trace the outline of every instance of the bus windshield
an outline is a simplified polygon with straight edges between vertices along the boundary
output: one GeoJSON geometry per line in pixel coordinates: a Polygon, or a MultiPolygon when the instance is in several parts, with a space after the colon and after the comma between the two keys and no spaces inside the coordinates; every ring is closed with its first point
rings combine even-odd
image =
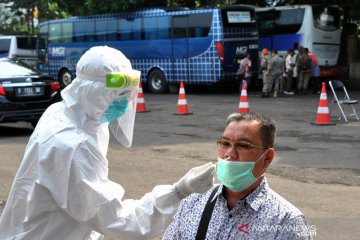
{"type": "Polygon", "coordinates": [[[331,31],[338,30],[340,26],[340,11],[338,8],[332,7],[326,7],[314,6],[313,9],[313,14],[314,26],[319,29],[322,30],[327,31],[331,31]]]}
{"type": "Polygon", "coordinates": [[[297,33],[302,25],[305,10],[302,8],[296,8],[298,9],[275,10],[275,9],[267,11],[257,11],[257,17],[259,32],[259,34],[270,34],[268,35],[276,34],[297,33]]]}

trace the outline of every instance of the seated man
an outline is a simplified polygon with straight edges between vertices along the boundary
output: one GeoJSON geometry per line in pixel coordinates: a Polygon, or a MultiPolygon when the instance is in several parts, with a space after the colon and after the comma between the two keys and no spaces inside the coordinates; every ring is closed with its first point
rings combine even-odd
{"type": "Polygon", "coordinates": [[[274,122],[270,117],[251,113],[233,113],[227,119],[225,129],[222,137],[217,143],[218,156],[217,175],[221,185],[201,194],[192,194],[183,200],[172,222],[167,229],[163,238],[167,240],[180,239],[224,239],[312,239],[304,215],[294,206],[275,192],[270,188],[264,175],[273,160],[275,151],[273,147],[276,127],[274,122]],[[213,207],[208,210],[212,202],[213,207]]]}

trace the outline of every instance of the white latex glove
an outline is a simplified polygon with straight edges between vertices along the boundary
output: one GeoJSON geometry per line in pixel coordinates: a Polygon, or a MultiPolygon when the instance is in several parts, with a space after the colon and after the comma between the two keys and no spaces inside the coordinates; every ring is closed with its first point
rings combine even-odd
{"type": "Polygon", "coordinates": [[[180,197],[180,198],[184,198],[189,195],[193,193],[202,193],[206,191],[212,187],[213,186],[213,182],[215,169],[215,164],[214,164],[210,162],[201,166],[195,167],[189,170],[179,181],[174,184],[175,189],[180,197]]]}

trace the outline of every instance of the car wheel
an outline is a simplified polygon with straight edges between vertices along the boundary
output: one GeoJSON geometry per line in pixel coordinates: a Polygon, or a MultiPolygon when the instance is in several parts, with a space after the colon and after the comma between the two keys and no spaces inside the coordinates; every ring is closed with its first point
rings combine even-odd
{"type": "Polygon", "coordinates": [[[62,70],[60,74],[60,84],[62,88],[64,88],[69,85],[72,81],[72,76],[70,71],[66,69],[64,70],[62,70]]]}
{"type": "Polygon", "coordinates": [[[166,81],[166,77],[165,76],[161,70],[156,69],[156,70],[151,71],[148,77],[148,85],[151,92],[156,93],[165,93],[169,91],[168,85],[166,81]]]}

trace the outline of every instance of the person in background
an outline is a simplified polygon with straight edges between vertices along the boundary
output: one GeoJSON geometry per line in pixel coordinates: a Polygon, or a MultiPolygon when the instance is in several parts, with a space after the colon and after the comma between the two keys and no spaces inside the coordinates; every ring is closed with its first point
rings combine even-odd
{"type": "Polygon", "coordinates": [[[321,86],[320,75],[320,69],[317,58],[310,50],[308,54],[311,57],[312,61],[312,75],[310,79],[310,80],[312,83],[313,90],[312,91],[313,94],[319,94],[321,90],[321,86]]]}
{"type": "Polygon", "coordinates": [[[162,240],[200,239],[213,240],[265,239],[269,240],[276,239],[307,240],[312,239],[312,235],[316,229],[308,225],[303,213],[297,208],[277,193],[271,189],[265,176],[267,170],[273,161],[275,153],[274,144],[276,125],[272,117],[251,112],[247,113],[234,113],[228,116],[223,134],[217,142],[217,177],[221,184],[202,194],[192,194],[183,200],[172,222],[167,229],[162,240]]]}
{"type": "Polygon", "coordinates": [[[124,199],[125,191],[122,186],[108,179],[109,174],[107,155],[110,136],[110,132],[119,144],[127,147],[131,147],[135,120],[137,91],[140,79],[140,71],[132,69],[130,61],[118,50],[104,46],[98,46],[90,49],[83,54],[76,66],[76,78],[61,93],[63,101],[53,104],[45,111],[33,132],[27,145],[23,159],[16,175],[6,204],[0,219],[0,240],[22,239],[37,240],[75,240],[102,239],[103,236],[114,239],[149,239],[162,233],[173,216],[181,200],[193,192],[203,192],[212,187],[214,166],[210,163],[192,169],[183,177],[173,185],[159,185],[138,200],[124,199]]]}
{"type": "Polygon", "coordinates": [[[280,83],[279,92],[282,96],[284,93],[285,88],[286,90],[286,73],[285,60],[289,53],[288,52],[287,50],[281,57],[281,55],[279,56],[283,59],[282,70],[282,74],[280,78],[280,83]]]}
{"type": "Polygon", "coordinates": [[[279,53],[275,50],[272,50],[271,53],[272,58],[270,60],[268,66],[268,71],[267,69],[266,76],[267,74],[269,80],[266,89],[267,92],[271,92],[271,89],[274,88],[273,98],[278,96],[280,80],[281,78],[284,60],[277,54],[279,53]]]}
{"type": "Polygon", "coordinates": [[[303,46],[299,46],[296,44],[294,44],[294,48],[295,52],[293,58],[294,63],[295,61],[295,65],[293,71],[294,72],[293,77],[293,86],[291,87],[295,87],[295,92],[297,95],[298,91],[297,88],[299,80],[299,73],[298,60],[301,55],[301,53],[302,55],[304,50],[303,46]]]}
{"type": "Polygon", "coordinates": [[[300,55],[297,62],[298,70],[299,74],[298,75],[298,83],[297,87],[298,91],[298,94],[303,94],[303,95],[307,94],[310,76],[312,75],[312,61],[308,54],[308,48],[303,48],[303,52],[300,55]]]}
{"type": "Polygon", "coordinates": [[[240,85],[239,89],[240,95],[242,90],[242,85],[243,81],[241,80],[245,80],[247,89],[249,89],[250,84],[252,75],[252,64],[251,57],[250,53],[246,53],[245,56],[245,58],[241,60],[240,65],[240,69],[239,73],[244,77],[240,78],[240,85]],[[243,72],[243,74],[240,73],[243,72]]]}
{"type": "Polygon", "coordinates": [[[286,78],[286,87],[284,93],[284,94],[288,95],[292,95],[295,93],[292,91],[293,81],[294,69],[295,67],[294,50],[292,49],[287,50],[288,54],[285,60],[286,78]]]}
{"type": "Polygon", "coordinates": [[[271,57],[270,57],[268,52],[268,48],[264,47],[262,51],[262,53],[260,61],[260,70],[262,74],[263,82],[262,94],[261,97],[270,97],[270,93],[271,89],[268,89],[272,86],[270,86],[269,77],[267,73],[268,71],[268,65],[271,57]]]}

